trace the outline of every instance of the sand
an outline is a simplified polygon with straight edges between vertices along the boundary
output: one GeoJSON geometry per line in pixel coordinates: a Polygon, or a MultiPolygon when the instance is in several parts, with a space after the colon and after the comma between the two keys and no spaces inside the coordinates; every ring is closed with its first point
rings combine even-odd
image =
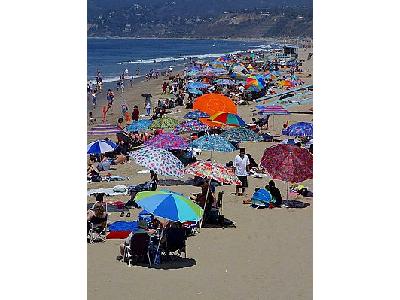
{"type": "MultiPolygon", "coordinates": [[[[188,239],[187,243],[188,259],[162,265],[162,269],[152,269],[141,266],[128,267],[123,263],[116,261],[120,240],[108,240],[104,243],[96,244],[88,244],[88,299],[135,299],[142,297],[149,299],[187,299],[191,297],[199,299],[312,299],[312,229],[313,199],[299,197],[300,201],[311,203],[306,209],[254,209],[241,203],[245,199],[249,199],[255,187],[262,187],[268,182],[267,178],[260,179],[249,177],[249,187],[246,191],[247,196],[239,197],[234,195],[235,186],[218,186],[217,191],[224,190],[223,213],[225,217],[235,222],[237,228],[202,228],[200,233],[188,239]]],[[[133,87],[126,86],[124,96],[130,109],[136,104],[143,114],[144,98],[139,95],[145,92],[153,93],[153,106],[161,94],[161,86],[163,78],[156,80],[136,82],[133,87]]],[[[142,167],[131,162],[117,167],[109,173],[130,176],[130,181],[116,182],[89,183],[87,188],[110,187],[119,184],[125,185],[143,183],[149,179],[149,174],[136,174],[142,167]]],[[[288,116],[275,116],[273,134],[279,134],[285,120],[296,121],[312,121],[312,114],[298,114],[294,113],[288,116]]],[[[249,142],[242,144],[258,163],[265,149],[275,143],[256,143],[249,142]]],[[[114,114],[108,116],[108,123],[116,123],[120,111],[121,93],[116,91],[116,99],[114,103],[114,114]]],[[[199,192],[200,188],[182,185],[162,187],[188,195],[195,192],[199,192]]],[[[250,121],[252,116],[251,110],[255,105],[239,106],[238,111],[245,121],[250,121]]],[[[213,159],[224,163],[233,159],[237,152],[231,153],[213,153],[213,159]]],[[[131,218],[120,218],[118,213],[111,213],[110,221],[136,219],[138,210],[131,210],[131,218]]],[[[312,104],[289,107],[290,112],[301,112],[310,111],[312,104]]],[[[303,63],[304,75],[312,73],[312,59],[303,63]]],[[[171,116],[180,117],[188,111],[179,106],[171,116]]],[[[127,200],[127,196],[106,197],[106,201],[127,200]]],[[[283,182],[276,181],[284,197],[286,194],[286,186],[283,182]]],[[[312,49],[300,50],[300,59],[306,59],[307,55],[312,49]]],[[[312,77],[300,77],[308,84],[312,84],[312,77]]],[[[303,183],[312,190],[313,186],[312,180],[308,180],[303,183]]],[[[209,152],[203,152],[199,159],[210,158],[209,152]]],[[[94,114],[100,122],[100,114],[98,109],[94,114]]],[[[96,140],[97,136],[88,136],[88,141],[96,140]]],[[[104,96],[100,96],[98,102],[104,101],[104,96]]],[[[94,202],[93,198],[88,197],[87,202],[94,202]]]]}

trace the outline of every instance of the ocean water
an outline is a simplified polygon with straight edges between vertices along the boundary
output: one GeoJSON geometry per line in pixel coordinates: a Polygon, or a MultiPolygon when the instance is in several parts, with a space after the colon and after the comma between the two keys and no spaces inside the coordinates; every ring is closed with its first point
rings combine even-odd
{"type": "Polygon", "coordinates": [[[143,76],[150,71],[150,69],[164,70],[171,66],[183,66],[189,57],[196,57],[200,59],[204,59],[221,56],[223,54],[252,49],[266,48],[278,46],[276,44],[263,42],[225,41],[227,40],[201,40],[147,39],[110,39],[88,38],[87,43],[88,57],[87,76],[88,80],[94,80],[98,69],[102,73],[104,83],[116,81],[126,68],[130,74],[136,76],[137,69],[139,69],[139,76],[143,76]]]}

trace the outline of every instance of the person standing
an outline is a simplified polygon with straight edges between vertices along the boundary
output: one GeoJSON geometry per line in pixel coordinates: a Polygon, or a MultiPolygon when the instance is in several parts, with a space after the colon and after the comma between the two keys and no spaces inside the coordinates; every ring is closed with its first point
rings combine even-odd
{"type": "Polygon", "coordinates": [[[235,172],[236,176],[238,177],[241,182],[241,185],[236,185],[236,195],[241,196],[244,194],[246,186],[247,188],[248,186],[248,182],[247,178],[250,164],[248,156],[245,153],[245,148],[240,148],[239,151],[239,155],[236,156],[234,160],[233,165],[235,172]],[[242,192],[240,193],[239,191],[241,188],[242,192]]]}
{"type": "Polygon", "coordinates": [[[145,106],[146,112],[146,116],[150,116],[151,110],[151,102],[149,101],[147,102],[146,102],[145,106]]]}
{"type": "Polygon", "coordinates": [[[92,101],[93,109],[97,108],[96,107],[97,101],[97,96],[96,98],[97,92],[96,88],[95,90],[94,88],[91,95],[92,97],[92,101]]]}
{"type": "Polygon", "coordinates": [[[135,105],[132,112],[132,121],[138,121],[139,117],[139,110],[137,105],[135,105]]]}

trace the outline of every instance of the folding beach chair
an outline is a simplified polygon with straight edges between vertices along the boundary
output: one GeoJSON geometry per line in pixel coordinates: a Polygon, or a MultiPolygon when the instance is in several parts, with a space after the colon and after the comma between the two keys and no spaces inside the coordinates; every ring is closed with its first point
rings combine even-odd
{"type": "Polygon", "coordinates": [[[129,246],[125,246],[123,260],[128,264],[129,268],[134,260],[135,263],[139,261],[143,261],[146,257],[150,266],[151,266],[151,260],[149,251],[150,237],[147,233],[136,233],[138,234],[133,234],[129,246]]]}
{"type": "Polygon", "coordinates": [[[166,241],[164,245],[162,250],[163,250],[168,258],[170,253],[178,252],[179,256],[183,253],[184,253],[184,255],[185,259],[187,255],[186,244],[186,236],[185,229],[183,228],[168,228],[165,234],[166,234],[166,241]]]}
{"type": "Polygon", "coordinates": [[[100,242],[105,242],[106,240],[107,223],[109,214],[108,215],[107,204],[106,202],[95,202],[91,208],[93,210],[96,204],[96,203],[100,203],[104,206],[106,215],[106,224],[104,227],[103,224],[104,222],[99,223],[95,222],[89,222],[88,227],[89,225],[88,235],[88,239],[89,243],[100,242]]]}

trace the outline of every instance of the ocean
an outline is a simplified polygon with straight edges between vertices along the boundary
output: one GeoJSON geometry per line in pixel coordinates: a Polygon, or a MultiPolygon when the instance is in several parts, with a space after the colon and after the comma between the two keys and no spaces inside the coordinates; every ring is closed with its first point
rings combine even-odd
{"type": "Polygon", "coordinates": [[[122,73],[128,68],[129,75],[136,77],[137,70],[139,69],[139,77],[143,76],[152,69],[159,70],[164,70],[171,66],[176,67],[183,66],[189,57],[196,57],[200,59],[205,59],[214,57],[218,57],[224,54],[251,49],[263,49],[278,46],[277,44],[255,41],[248,42],[240,41],[214,40],[155,39],[118,39],[88,38],[87,43],[87,52],[88,57],[87,76],[88,80],[93,80],[97,73],[97,69],[101,72],[104,82],[110,82],[117,81],[122,73]]]}

